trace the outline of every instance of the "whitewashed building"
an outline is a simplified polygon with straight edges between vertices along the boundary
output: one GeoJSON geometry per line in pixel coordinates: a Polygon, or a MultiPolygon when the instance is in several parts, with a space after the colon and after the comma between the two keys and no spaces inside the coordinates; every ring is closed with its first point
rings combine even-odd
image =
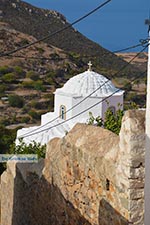
{"type": "Polygon", "coordinates": [[[49,112],[41,116],[41,126],[35,127],[25,128],[18,130],[17,137],[24,137],[24,142],[29,143],[34,140],[43,144],[47,143],[50,140],[55,137],[63,137],[77,122],[81,122],[86,123],[89,118],[89,112],[91,112],[94,117],[100,116],[103,120],[105,115],[106,110],[109,108],[114,112],[118,109],[118,107],[123,106],[123,91],[115,87],[112,82],[102,75],[95,72],[91,69],[92,64],[89,62],[89,66],[88,70],[73,77],[67,81],[65,85],[61,88],[56,89],[54,99],[54,112],[49,112]]]}

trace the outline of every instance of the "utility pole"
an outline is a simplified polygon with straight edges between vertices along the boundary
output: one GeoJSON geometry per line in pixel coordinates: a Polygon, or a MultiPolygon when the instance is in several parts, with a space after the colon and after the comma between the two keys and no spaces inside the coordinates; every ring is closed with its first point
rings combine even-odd
{"type": "Polygon", "coordinates": [[[144,225],[150,225],[150,19],[149,19],[145,21],[145,24],[148,25],[148,59],[147,76],[147,89],[146,106],[146,144],[145,161],[145,179],[144,196],[145,204],[144,221],[144,225]]]}

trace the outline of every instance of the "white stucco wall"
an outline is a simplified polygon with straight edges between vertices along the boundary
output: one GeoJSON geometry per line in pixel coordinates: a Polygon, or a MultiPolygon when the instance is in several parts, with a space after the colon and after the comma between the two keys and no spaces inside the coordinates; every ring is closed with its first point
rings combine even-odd
{"type": "Polygon", "coordinates": [[[47,124],[49,122],[56,118],[57,116],[55,112],[48,112],[48,113],[41,115],[41,125],[47,124]]]}
{"type": "Polygon", "coordinates": [[[123,109],[123,94],[121,95],[116,95],[112,96],[106,100],[104,102],[103,100],[102,107],[102,118],[105,118],[105,113],[109,107],[114,106],[116,110],[120,109],[118,108],[123,109]],[[120,103],[120,107],[119,105],[120,103]]]}
{"type": "MultiPolygon", "coordinates": [[[[97,103],[101,101],[102,99],[103,98],[98,98],[92,97],[90,98],[89,98],[84,101],[72,110],[72,114],[73,116],[78,114],[89,108],[91,106],[92,106],[97,103]]],[[[101,105],[102,105],[100,102],[99,104],[92,108],[88,110],[84,113],[83,112],[80,116],[76,117],[76,119],[83,118],[85,118],[87,121],[89,118],[89,112],[93,112],[92,113],[94,117],[101,116],[102,116],[102,109],[101,105]]],[[[79,102],[85,98],[82,97],[80,98],[73,98],[73,105],[75,105],[79,102]]]]}
{"type": "MultiPolygon", "coordinates": [[[[63,105],[66,107],[66,111],[70,109],[72,108],[72,97],[63,95],[55,94],[54,109],[54,111],[57,117],[58,116],[60,115],[60,106],[63,105]]],[[[72,118],[72,111],[70,110],[70,111],[66,113],[66,119],[70,118],[71,116],[72,118]]]]}
{"type": "MultiPolygon", "coordinates": [[[[101,102],[104,98],[96,97],[91,97],[87,99],[74,108],[70,111],[66,113],[66,119],[67,119],[71,118],[81,113],[83,114],[76,117],[75,118],[75,120],[85,119],[85,121],[89,119],[89,112],[92,112],[93,116],[95,117],[99,116],[104,119],[105,117],[105,113],[108,108],[109,107],[114,106],[116,110],[119,108],[118,104],[123,105],[123,95],[114,95],[105,101],[101,102]],[[94,105],[94,104],[98,104],[96,106],[90,109],[83,113],[82,113],[83,111],[94,105]],[[108,103],[109,101],[109,105],[108,103]]],[[[58,116],[60,115],[60,106],[63,105],[67,108],[65,109],[68,110],[80,102],[85,98],[83,97],[76,97],[61,95],[56,94],[55,97],[55,115],[58,116]]]]}

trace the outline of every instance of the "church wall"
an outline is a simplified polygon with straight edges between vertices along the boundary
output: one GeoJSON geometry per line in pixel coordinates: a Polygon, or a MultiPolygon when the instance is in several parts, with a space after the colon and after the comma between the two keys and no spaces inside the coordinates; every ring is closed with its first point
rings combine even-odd
{"type": "MultiPolygon", "coordinates": [[[[68,96],[61,95],[55,94],[54,110],[57,116],[61,115],[60,114],[60,106],[63,105],[66,107],[66,111],[70,109],[71,107],[72,109],[72,103],[73,105],[72,101],[72,97],[68,96]]],[[[72,117],[72,111],[68,111],[70,112],[67,112],[66,117],[67,120],[69,118],[72,117]]]]}
{"type": "Polygon", "coordinates": [[[43,125],[50,121],[51,121],[57,117],[56,113],[54,112],[48,112],[48,113],[41,115],[41,125],[43,125]]]}
{"type": "Polygon", "coordinates": [[[121,96],[112,96],[104,101],[103,100],[102,107],[102,117],[105,118],[105,113],[109,107],[114,106],[116,110],[121,109],[123,109],[123,95],[119,95],[121,96]]]}
{"type": "MultiPolygon", "coordinates": [[[[73,115],[77,115],[78,113],[82,112],[86,109],[101,101],[101,98],[89,98],[84,101],[78,106],[74,108],[72,113],[73,115]]],[[[100,102],[98,105],[90,109],[86,112],[80,115],[80,118],[86,118],[88,121],[89,117],[89,112],[93,112],[92,113],[94,117],[101,116],[102,111],[101,104],[100,102]]],[[[83,97],[81,98],[73,98],[73,105],[75,105],[83,99],[83,97]]],[[[78,116],[77,118],[79,118],[78,116]]]]}
{"type": "Polygon", "coordinates": [[[2,217],[1,224],[6,225],[56,225],[60,224],[67,225],[139,225],[144,225],[143,219],[144,215],[144,166],[145,144],[145,129],[144,125],[145,119],[145,112],[141,110],[135,110],[126,112],[123,118],[121,130],[119,136],[103,128],[81,124],[77,124],[63,139],[55,138],[48,143],[44,168],[38,164],[33,167],[23,164],[20,165],[16,164],[13,167],[9,165],[6,172],[1,176],[1,191],[2,217]]]}

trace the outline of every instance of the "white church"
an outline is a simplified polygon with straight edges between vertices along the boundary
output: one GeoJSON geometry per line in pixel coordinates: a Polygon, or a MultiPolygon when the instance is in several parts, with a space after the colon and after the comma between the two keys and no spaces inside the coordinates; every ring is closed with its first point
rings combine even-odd
{"type": "Polygon", "coordinates": [[[89,119],[89,112],[91,112],[94,117],[100,116],[103,120],[108,107],[114,112],[118,109],[119,105],[123,107],[123,97],[124,91],[119,89],[114,86],[112,82],[102,75],[92,71],[92,65],[90,61],[88,64],[89,67],[88,70],[73,77],[66,82],[62,88],[58,88],[54,93],[54,112],[49,112],[41,116],[41,125],[27,128],[18,129],[16,143],[17,145],[19,142],[19,138],[23,138],[23,141],[28,144],[34,141],[43,145],[48,143],[52,138],[57,137],[62,137],[77,123],[87,123],[89,119]]]}

